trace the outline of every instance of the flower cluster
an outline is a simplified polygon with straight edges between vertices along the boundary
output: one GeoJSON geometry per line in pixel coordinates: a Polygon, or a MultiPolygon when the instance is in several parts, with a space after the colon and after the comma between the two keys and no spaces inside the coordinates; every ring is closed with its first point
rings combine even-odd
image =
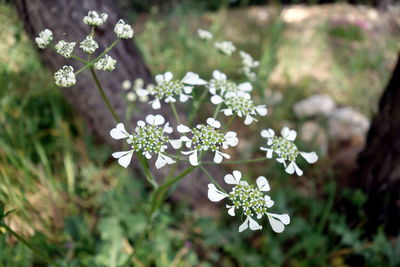
{"type": "MultiPolygon", "coordinates": [[[[144,85],[144,83],[143,79],[139,78],[137,78],[134,82],[133,87],[132,84],[129,80],[122,81],[122,89],[126,91],[126,97],[129,102],[135,102],[138,98],[140,102],[147,102],[148,100],[148,96],[146,95],[142,96],[138,96],[137,93],[138,90],[143,89],[144,85]]],[[[150,90],[155,85],[149,84],[145,87],[150,90]]]]}
{"type": "Polygon", "coordinates": [[[57,86],[62,87],[69,87],[75,84],[76,82],[76,78],[75,76],[73,67],[71,66],[66,65],[61,69],[57,71],[54,75],[55,82],[57,86]]]}
{"type": "Polygon", "coordinates": [[[296,145],[294,144],[297,134],[295,130],[291,130],[285,126],[281,131],[281,137],[275,136],[275,132],[271,129],[266,129],[261,132],[261,136],[267,139],[267,147],[260,147],[261,151],[266,151],[266,158],[272,158],[274,154],[277,156],[276,160],[284,165],[286,173],[293,174],[295,171],[298,176],[300,176],[304,173],[297,165],[295,161],[300,154],[308,163],[315,163],[318,159],[318,155],[314,152],[303,152],[299,151],[296,145]]]}
{"type": "Polygon", "coordinates": [[[76,42],[67,42],[63,40],[60,40],[55,46],[56,52],[63,56],[63,57],[68,58],[70,57],[76,44],[76,42]]]}
{"type": "Polygon", "coordinates": [[[265,215],[268,219],[273,231],[279,233],[283,232],[285,225],[290,224],[290,217],[286,214],[281,215],[268,212],[269,209],[274,205],[274,201],[267,195],[263,192],[267,192],[271,189],[266,178],[262,176],[258,177],[256,181],[257,187],[251,185],[246,181],[242,181],[242,175],[240,171],[235,170],[232,174],[225,175],[224,180],[228,185],[234,185],[230,193],[226,193],[216,188],[216,187],[213,183],[208,184],[208,197],[211,201],[216,202],[220,201],[223,199],[228,198],[233,204],[225,206],[228,208],[228,215],[235,216],[237,210],[241,210],[241,214],[245,216],[245,220],[239,227],[239,233],[249,228],[251,230],[261,230],[262,228],[254,218],[260,219],[265,215]]]}
{"type": "Polygon", "coordinates": [[[226,55],[230,56],[236,49],[236,48],[232,42],[230,41],[223,41],[221,42],[216,42],[214,45],[217,50],[223,54],[226,55]]]}
{"type": "Polygon", "coordinates": [[[108,17],[109,16],[105,13],[101,13],[99,14],[95,11],[89,11],[87,16],[85,16],[83,20],[84,24],[91,26],[99,26],[105,23],[108,17]]]}
{"type": "Polygon", "coordinates": [[[115,59],[114,59],[110,56],[106,54],[106,55],[97,61],[94,66],[95,66],[96,69],[106,71],[112,71],[115,69],[116,61],[115,59]]]}
{"type": "Polygon", "coordinates": [[[207,41],[213,38],[213,37],[212,33],[206,30],[200,29],[199,30],[198,28],[197,33],[200,39],[207,41]]]}
{"type": "Polygon", "coordinates": [[[250,93],[252,90],[251,84],[247,82],[237,85],[233,82],[228,80],[225,74],[217,70],[213,72],[213,78],[209,83],[209,90],[212,95],[211,100],[212,104],[218,105],[224,103],[226,106],[226,108],[222,110],[225,116],[230,116],[234,114],[240,117],[245,117],[244,124],[247,125],[251,124],[252,122],[257,120],[253,117],[257,115],[264,116],[267,114],[267,110],[266,105],[255,105],[251,97],[250,93]]]}
{"type": "Polygon", "coordinates": [[[243,51],[240,51],[239,54],[242,60],[242,70],[245,76],[251,80],[255,80],[256,76],[256,74],[253,70],[253,69],[258,67],[259,66],[259,62],[253,59],[250,54],[247,53],[243,51]]]}
{"type": "Polygon", "coordinates": [[[94,53],[99,46],[97,42],[93,39],[93,37],[89,35],[81,42],[79,47],[85,52],[90,54],[94,53]]]}
{"type": "Polygon", "coordinates": [[[195,166],[199,165],[199,152],[206,151],[210,151],[214,152],[214,163],[221,163],[224,158],[229,159],[230,155],[220,151],[221,148],[226,149],[230,147],[235,147],[239,141],[235,132],[229,131],[224,134],[218,131],[221,126],[220,122],[212,118],[207,118],[207,125],[201,124],[198,125],[194,128],[190,128],[184,125],[178,125],[177,129],[179,133],[186,134],[192,133],[192,138],[188,138],[187,136],[183,136],[177,140],[173,140],[172,143],[173,147],[177,149],[180,148],[182,143],[185,143],[186,147],[193,149],[189,151],[182,151],[182,154],[189,156],[189,160],[190,164],[195,166]]]}
{"type": "Polygon", "coordinates": [[[45,29],[39,33],[39,37],[36,37],[35,40],[39,48],[43,49],[47,47],[53,39],[53,33],[49,29],[45,29]]]}
{"type": "Polygon", "coordinates": [[[120,19],[115,26],[114,31],[116,34],[118,38],[125,39],[129,39],[133,37],[134,32],[131,26],[130,25],[125,23],[124,20],[120,19]]]}
{"type": "Polygon", "coordinates": [[[145,122],[141,120],[137,122],[137,126],[133,134],[129,134],[122,123],[118,123],[110,132],[111,137],[114,139],[125,139],[131,148],[130,150],[117,152],[113,153],[112,156],[117,159],[120,165],[126,168],[130,163],[134,152],[142,153],[147,159],[151,159],[153,154],[158,155],[155,165],[157,169],[161,168],[167,164],[172,164],[176,162],[164,153],[168,147],[167,145],[170,141],[169,137],[165,134],[171,134],[173,130],[171,126],[170,128],[168,121],[166,124],[164,117],[160,115],[148,115],[145,122]]]}
{"type": "Polygon", "coordinates": [[[149,104],[151,104],[153,109],[157,109],[161,108],[161,103],[162,99],[165,103],[176,102],[178,98],[180,102],[185,102],[191,97],[190,95],[195,85],[204,85],[208,83],[201,79],[197,74],[190,72],[187,73],[183,79],[179,80],[173,79],[173,75],[170,71],[165,73],[156,75],[155,79],[158,85],[149,87],[145,89],[138,89],[137,94],[142,97],[147,96],[153,96],[154,100],[150,101],[149,104]]]}

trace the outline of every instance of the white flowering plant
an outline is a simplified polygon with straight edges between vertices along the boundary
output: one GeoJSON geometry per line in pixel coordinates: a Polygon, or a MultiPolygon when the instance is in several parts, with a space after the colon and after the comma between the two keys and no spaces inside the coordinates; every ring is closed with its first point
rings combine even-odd
{"type": "MultiPolygon", "coordinates": [[[[78,45],[88,56],[84,59],[74,54],[76,42],[59,41],[53,46],[53,34],[49,29],[43,30],[36,39],[39,48],[51,47],[61,56],[82,62],[85,66],[75,71],[72,66],[66,65],[54,73],[55,84],[60,87],[69,87],[75,85],[79,74],[88,69],[107,107],[115,119],[115,127],[110,130],[110,136],[117,141],[124,150],[114,152],[111,156],[125,169],[132,164],[141,165],[147,179],[154,189],[150,199],[149,226],[164,200],[167,191],[198,167],[210,181],[207,195],[210,201],[218,202],[224,199],[228,200],[226,207],[229,215],[243,217],[243,222],[238,228],[239,232],[249,229],[255,231],[263,228],[259,221],[266,216],[273,231],[281,233],[290,222],[289,214],[277,214],[273,212],[274,201],[268,193],[271,189],[267,177],[259,176],[254,183],[238,170],[224,176],[223,179],[230,189],[223,186],[207,170],[207,166],[214,164],[232,164],[237,169],[240,164],[265,161],[275,157],[277,162],[283,165],[286,173],[302,176],[303,172],[295,162],[299,155],[309,163],[315,163],[319,156],[314,152],[301,152],[295,143],[296,132],[284,126],[279,138],[272,129],[261,130],[261,137],[266,139],[260,150],[266,153],[265,157],[249,159],[232,160],[234,148],[238,146],[240,136],[231,129],[234,119],[239,119],[240,124],[251,125],[268,114],[266,105],[257,103],[259,99],[254,96],[252,82],[258,78],[255,71],[260,65],[249,53],[238,51],[232,41],[218,41],[212,46],[224,56],[233,56],[238,54],[242,62],[240,69],[245,79],[242,83],[236,83],[220,70],[211,70],[208,79],[190,71],[180,77],[169,71],[155,76],[155,84],[146,84],[140,77],[132,82],[128,80],[121,81],[121,87],[125,92],[128,107],[123,122],[114,110],[105,93],[95,71],[113,71],[117,65],[117,60],[110,56],[111,49],[116,46],[120,40],[133,38],[134,32],[131,26],[120,19],[113,28],[117,39],[96,57],[92,56],[99,48],[95,35],[94,28],[103,25],[108,18],[108,14],[91,11],[83,18],[83,23],[89,26],[88,34],[78,45]],[[206,99],[210,100],[215,110],[208,116],[184,118],[178,111],[177,106],[190,102],[191,114],[198,114],[206,99]],[[134,104],[136,100],[149,105],[155,111],[145,115],[133,125],[130,124],[134,104]],[[152,165],[157,169],[169,168],[167,177],[163,179],[154,176],[152,165]],[[171,110],[173,120],[169,121],[157,111],[162,108],[171,110]],[[175,174],[178,164],[185,166],[179,174],[175,174]],[[212,157],[212,161],[204,160],[207,154],[212,157]]],[[[199,28],[198,37],[206,42],[212,42],[214,34],[199,28]]]]}

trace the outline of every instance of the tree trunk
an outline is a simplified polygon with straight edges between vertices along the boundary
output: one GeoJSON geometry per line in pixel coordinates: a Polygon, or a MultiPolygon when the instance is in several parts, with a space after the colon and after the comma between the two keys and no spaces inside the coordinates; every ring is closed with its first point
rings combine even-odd
{"type": "MultiPolygon", "coordinates": [[[[33,41],[39,32],[47,28],[53,32],[55,41],[62,39],[66,41],[74,41],[78,43],[88,35],[89,27],[82,22],[83,17],[91,10],[108,13],[109,17],[105,24],[96,28],[95,37],[103,51],[105,45],[109,45],[116,39],[113,29],[118,19],[122,17],[118,11],[114,1],[106,0],[59,0],[55,1],[39,0],[14,0],[15,5],[29,36],[33,41]]],[[[111,139],[109,132],[115,125],[115,121],[103,102],[88,71],[84,71],[78,75],[76,85],[68,88],[61,88],[64,95],[71,105],[87,123],[92,131],[113,148],[118,149],[122,142],[111,139]]],[[[109,54],[117,60],[117,68],[112,72],[98,72],[99,78],[113,107],[122,118],[126,105],[121,88],[121,82],[126,79],[133,81],[137,78],[142,78],[146,84],[153,82],[151,74],[137,48],[131,40],[122,40],[109,54]]],[[[191,203],[202,205],[209,202],[206,200],[207,186],[207,178],[196,170],[192,175],[184,179],[172,198],[176,200],[186,199],[191,203]]],[[[64,58],[50,49],[40,50],[41,57],[47,67],[54,72],[66,64],[72,65],[76,71],[82,65],[74,60],[64,58]]],[[[133,114],[129,129],[132,129],[138,119],[144,119],[145,114],[156,114],[148,104],[138,104],[141,114],[133,114]]],[[[167,120],[174,121],[171,112],[162,109],[156,112],[165,116],[167,120]]],[[[162,179],[168,170],[157,171],[153,170],[156,174],[157,179],[162,179]]],[[[85,56],[82,50],[76,47],[74,52],[81,56],[85,56]]],[[[133,163],[138,162],[133,158],[133,163]]],[[[213,169],[214,173],[219,171],[213,169]]]]}
{"type": "Polygon", "coordinates": [[[367,216],[366,231],[369,236],[375,233],[379,226],[383,224],[387,234],[395,236],[399,235],[400,223],[400,54],[391,78],[383,95],[380,101],[378,113],[373,120],[368,134],[365,149],[359,154],[358,161],[358,166],[354,174],[354,178],[353,187],[361,189],[366,194],[368,198],[365,204],[365,212],[367,216]]]}

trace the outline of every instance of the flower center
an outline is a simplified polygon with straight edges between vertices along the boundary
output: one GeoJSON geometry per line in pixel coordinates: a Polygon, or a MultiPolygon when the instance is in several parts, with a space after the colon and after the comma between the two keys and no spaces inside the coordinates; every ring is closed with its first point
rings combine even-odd
{"type": "Polygon", "coordinates": [[[214,152],[219,149],[219,148],[225,140],[224,135],[217,130],[212,127],[208,125],[201,125],[192,130],[193,136],[192,141],[196,150],[210,150],[214,152]]]}
{"type": "Polygon", "coordinates": [[[144,155],[146,153],[158,153],[163,152],[165,148],[166,148],[164,144],[169,141],[169,138],[163,134],[163,130],[160,126],[147,125],[143,127],[138,127],[136,130],[136,134],[131,137],[128,141],[131,145],[132,148],[135,152],[142,151],[144,155]]]}
{"type": "Polygon", "coordinates": [[[232,201],[235,208],[242,208],[245,215],[249,216],[253,216],[254,214],[258,215],[262,215],[266,213],[267,209],[266,202],[265,204],[264,194],[253,186],[248,184],[245,182],[241,182],[241,183],[232,188],[232,190],[229,195],[230,200],[232,201]]]}
{"type": "Polygon", "coordinates": [[[156,86],[152,91],[155,92],[155,93],[159,99],[163,99],[168,97],[172,97],[181,94],[184,88],[184,86],[182,82],[177,80],[173,80],[171,81],[165,82],[161,84],[156,86]]]}
{"type": "Polygon", "coordinates": [[[247,99],[242,96],[233,96],[235,97],[226,98],[225,101],[226,105],[230,108],[236,113],[245,115],[250,114],[254,107],[253,101],[251,99],[247,99]]]}
{"type": "Polygon", "coordinates": [[[297,146],[291,141],[288,140],[282,137],[278,137],[274,136],[272,139],[272,143],[271,148],[279,157],[285,159],[283,160],[288,161],[290,162],[295,160],[299,153],[297,146]]]}
{"type": "Polygon", "coordinates": [[[228,80],[218,80],[212,79],[210,82],[210,86],[215,88],[217,90],[215,91],[220,91],[221,95],[223,95],[227,92],[236,92],[239,90],[237,85],[233,82],[228,80]]]}

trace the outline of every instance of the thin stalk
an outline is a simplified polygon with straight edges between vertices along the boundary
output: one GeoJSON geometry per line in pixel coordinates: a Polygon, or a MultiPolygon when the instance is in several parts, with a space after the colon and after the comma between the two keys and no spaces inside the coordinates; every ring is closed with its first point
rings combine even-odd
{"type": "Polygon", "coordinates": [[[170,102],[171,110],[172,108],[173,113],[178,125],[181,124],[181,121],[178,114],[174,103],[172,102],[170,102]]]}
{"type": "Polygon", "coordinates": [[[93,67],[94,66],[90,66],[90,70],[93,78],[100,93],[103,99],[112,115],[114,119],[117,123],[121,122],[120,118],[119,117],[116,113],[108,99],[100,83],[93,67]]]}
{"type": "Polygon", "coordinates": [[[218,104],[218,105],[215,110],[213,116],[214,119],[216,119],[220,110],[221,106],[221,104],[218,104]]]}
{"type": "Polygon", "coordinates": [[[236,114],[232,115],[225,126],[222,130],[222,132],[225,132],[231,125],[233,121],[236,117],[236,114]]]}
{"type": "Polygon", "coordinates": [[[82,57],[80,57],[76,55],[71,54],[70,57],[81,62],[85,64],[87,64],[90,62],[86,60],[81,58],[82,57]]]}
{"type": "Polygon", "coordinates": [[[206,96],[207,96],[208,91],[209,90],[205,89],[204,90],[198,101],[197,100],[194,104],[194,108],[191,112],[188,119],[188,125],[191,125],[192,122],[195,117],[200,106],[204,101],[206,96]]]}
{"type": "MultiPolygon", "coordinates": [[[[269,159],[266,157],[260,157],[262,158],[250,159],[241,160],[233,161],[226,161],[219,163],[222,164],[238,164],[251,163],[264,161],[269,159]]],[[[201,164],[215,164],[214,162],[210,161],[203,161],[205,162],[201,162],[201,164]]]]}
{"type": "Polygon", "coordinates": [[[217,185],[218,189],[224,192],[225,193],[227,193],[220,185],[216,180],[216,179],[212,177],[210,173],[200,164],[199,166],[200,168],[206,175],[210,180],[210,181],[216,185],[217,185]]]}
{"type": "Polygon", "coordinates": [[[40,251],[38,250],[34,247],[27,241],[21,236],[17,233],[12,230],[9,226],[4,223],[5,224],[0,224],[2,225],[0,226],[4,228],[19,241],[29,248],[30,249],[41,258],[47,262],[54,265],[58,267],[62,267],[62,266],[55,262],[40,251]]]}

